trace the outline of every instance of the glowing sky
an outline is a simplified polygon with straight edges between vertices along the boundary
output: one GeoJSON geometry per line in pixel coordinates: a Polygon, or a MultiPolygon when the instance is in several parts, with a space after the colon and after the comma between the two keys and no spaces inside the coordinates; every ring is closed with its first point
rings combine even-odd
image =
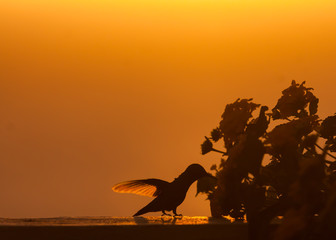
{"type": "MultiPolygon", "coordinates": [[[[214,153],[204,158],[200,153],[200,142],[217,125],[225,105],[240,97],[253,97],[256,102],[273,106],[283,89],[289,85],[292,79],[307,81],[307,85],[315,88],[315,93],[320,99],[320,113],[322,117],[335,113],[336,49],[336,4],[334,0],[322,1],[194,0],[104,0],[96,1],[64,0],[60,1],[14,0],[1,0],[0,5],[0,184],[1,191],[0,206],[1,217],[30,217],[99,215],[114,216],[130,216],[151,199],[144,197],[113,193],[110,186],[124,180],[152,177],[172,180],[191,163],[198,162],[207,167],[218,162],[219,156],[214,153]]],[[[188,215],[209,215],[209,208],[203,197],[194,198],[195,192],[194,186],[178,211],[188,215]]]]}

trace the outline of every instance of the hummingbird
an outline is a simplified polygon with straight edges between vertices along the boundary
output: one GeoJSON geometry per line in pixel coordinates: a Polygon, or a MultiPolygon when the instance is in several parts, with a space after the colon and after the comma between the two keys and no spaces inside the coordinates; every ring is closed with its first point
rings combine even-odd
{"type": "Polygon", "coordinates": [[[153,212],[162,211],[162,216],[166,215],[171,216],[164,211],[173,211],[174,216],[182,216],[182,214],[177,214],[176,211],[177,207],[184,201],[187,192],[192,183],[199,179],[203,177],[210,177],[214,178],[211,174],[206,172],[202,166],[198,164],[190,164],[186,169],[186,170],[171,182],[153,178],[148,179],[134,180],[122,182],[115,185],[112,188],[113,191],[121,193],[131,193],[146,196],[153,197],[157,197],[147,205],[134,214],[132,217],[142,215],[149,212],[153,212]]]}

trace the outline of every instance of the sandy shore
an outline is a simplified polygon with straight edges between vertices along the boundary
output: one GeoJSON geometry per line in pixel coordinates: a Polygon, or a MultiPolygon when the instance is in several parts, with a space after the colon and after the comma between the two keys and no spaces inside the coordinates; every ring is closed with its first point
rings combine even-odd
{"type": "Polygon", "coordinates": [[[66,239],[77,240],[81,239],[85,240],[90,239],[94,239],[98,240],[103,239],[154,239],[159,240],[164,239],[177,240],[181,239],[210,240],[224,239],[227,240],[236,240],[247,239],[247,225],[244,223],[231,223],[227,220],[223,219],[216,219],[205,217],[185,217],[181,218],[159,217],[68,217],[60,217],[58,218],[28,218],[22,219],[4,218],[0,218],[0,239],[4,240],[15,239],[66,239]]]}

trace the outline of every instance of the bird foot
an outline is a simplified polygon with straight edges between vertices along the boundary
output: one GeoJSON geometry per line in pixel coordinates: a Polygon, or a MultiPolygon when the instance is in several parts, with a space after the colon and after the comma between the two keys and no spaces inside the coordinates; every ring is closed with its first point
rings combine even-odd
{"type": "Polygon", "coordinates": [[[182,218],[184,216],[181,214],[174,214],[174,216],[172,217],[177,218],[182,218]]]}

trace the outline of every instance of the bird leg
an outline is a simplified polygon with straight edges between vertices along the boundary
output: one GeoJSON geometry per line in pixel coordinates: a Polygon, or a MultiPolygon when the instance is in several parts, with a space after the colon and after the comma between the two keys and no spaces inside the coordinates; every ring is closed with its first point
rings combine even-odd
{"type": "Polygon", "coordinates": [[[163,211],[162,209],[162,215],[160,216],[171,216],[171,214],[167,214],[164,209],[163,211]]]}
{"type": "Polygon", "coordinates": [[[174,217],[178,217],[176,216],[182,217],[183,215],[182,214],[178,214],[176,213],[176,209],[173,210],[174,216],[174,217]]]}

